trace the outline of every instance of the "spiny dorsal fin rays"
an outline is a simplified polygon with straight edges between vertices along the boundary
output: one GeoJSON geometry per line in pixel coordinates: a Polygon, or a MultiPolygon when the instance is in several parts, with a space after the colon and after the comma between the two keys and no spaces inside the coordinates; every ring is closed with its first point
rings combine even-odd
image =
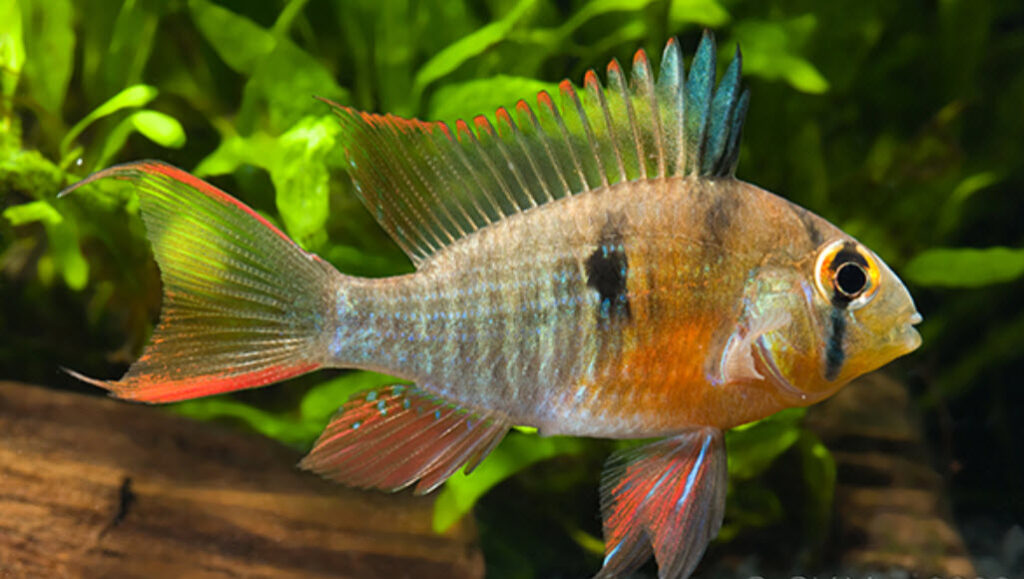
{"type": "Polygon", "coordinates": [[[686,169],[685,122],[685,100],[680,89],[685,80],[683,62],[678,42],[673,38],[668,41],[664,50],[656,88],[658,101],[664,110],[664,137],[667,174],[672,175],[684,174],[686,169]]]}
{"type": "Polygon", "coordinates": [[[715,43],[702,41],[691,65],[685,85],[685,95],[686,103],[684,109],[688,168],[702,168],[706,142],[708,118],[711,111],[716,65],[715,43]]]}
{"type": "Polygon", "coordinates": [[[546,91],[538,94],[536,108],[520,100],[511,112],[501,107],[492,121],[480,115],[471,122],[457,121],[452,131],[447,124],[364,113],[330,103],[340,117],[353,180],[363,202],[417,266],[439,250],[480,229],[512,215],[572,195],[628,181],[686,176],[731,177],[738,157],[739,137],[749,97],[740,87],[740,57],[738,52],[716,90],[715,83],[715,48],[713,36],[706,31],[687,76],[678,44],[673,38],[666,46],[657,80],[643,50],[636,53],[629,79],[614,59],[607,67],[607,86],[603,88],[594,71],[587,71],[580,93],[567,80],[560,85],[558,105],[546,91]]]}

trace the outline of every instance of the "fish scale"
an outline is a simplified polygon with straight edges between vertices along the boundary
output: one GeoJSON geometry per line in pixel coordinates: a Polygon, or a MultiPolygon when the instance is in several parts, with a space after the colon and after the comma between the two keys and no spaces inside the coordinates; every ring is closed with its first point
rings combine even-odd
{"type": "Polygon", "coordinates": [[[358,394],[343,404],[300,466],[346,484],[392,491],[411,486],[428,493],[461,467],[472,471],[515,423],[537,427],[540,433],[620,438],[665,437],[615,454],[602,473],[601,504],[606,556],[598,578],[625,576],[653,553],[662,579],[686,579],[722,523],[727,475],[723,430],[791,407],[808,405],[830,396],[852,379],[916,348],[921,339],[912,326],[921,320],[904,285],[876,254],[822,218],[734,176],[749,93],[741,88],[739,51],[716,86],[715,42],[706,33],[687,72],[676,41],[667,44],[656,81],[645,52],[637,52],[629,79],[614,60],[607,68],[607,88],[588,70],[581,93],[568,81],[559,84],[559,104],[547,93],[494,114],[450,125],[361,112],[332,103],[356,194],[412,261],[416,273],[381,280],[347,276],[301,248],[259,214],[219,189],[167,164],[145,161],[108,168],[71,188],[109,176],[132,181],[163,282],[164,308],[150,344],[121,380],[104,381],[73,374],[122,398],[160,403],[260,386],[325,367],[372,369],[413,381],[358,394]]]}

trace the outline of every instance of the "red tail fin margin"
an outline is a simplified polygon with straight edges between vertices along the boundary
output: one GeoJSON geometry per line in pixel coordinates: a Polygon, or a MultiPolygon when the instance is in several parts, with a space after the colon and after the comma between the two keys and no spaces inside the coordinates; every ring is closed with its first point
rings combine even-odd
{"type": "Polygon", "coordinates": [[[128,180],[136,184],[142,215],[163,282],[163,304],[159,323],[140,359],[117,381],[95,380],[71,371],[73,376],[109,390],[118,397],[147,402],[171,402],[265,385],[318,369],[325,358],[334,283],[339,274],[327,263],[305,251],[259,214],[228,194],[182,170],[160,162],[144,161],[112,167],[93,175],[63,192],[62,196],[87,183],[109,177],[128,180]]]}

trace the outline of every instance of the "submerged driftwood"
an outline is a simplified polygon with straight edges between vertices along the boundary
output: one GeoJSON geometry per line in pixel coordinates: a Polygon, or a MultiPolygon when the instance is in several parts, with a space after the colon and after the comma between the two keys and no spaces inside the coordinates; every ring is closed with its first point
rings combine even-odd
{"type": "Polygon", "coordinates": [[[442,536],[431,531],[432,498],[358,491],[334,485],[294,469],[299,454],[269,440],[174,416],[157,409],[0,381],[0,577],[392,577],[461,579],[483,576],[483,561],[470,523],[464,520],[442,536]]]}
{"type": "Polygon", "coordinates": [[[845,567],[862,570],[903,570],[916,577],[977,577],[963,541],[952,521],[944,479],[931,465],[922,427],[906,387],[878,372],[859,378],[827,401],[812,408],[805,424],[817,433],[832,452],[838,471],[836,494],[836,538],[842,547],[841,562],[845,567]]]}

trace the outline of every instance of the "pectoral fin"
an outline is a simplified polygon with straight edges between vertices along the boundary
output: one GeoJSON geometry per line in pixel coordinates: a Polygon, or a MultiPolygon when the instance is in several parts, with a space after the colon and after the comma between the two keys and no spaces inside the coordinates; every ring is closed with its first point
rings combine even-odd
{"type": "Polygon", "coordinates": [[[653,553],[658,563],[660,579],[684,579],[692,573],[710,540],[716,536],[721,526],[725,505],[727,465],[722,432],[714,428],[701,428],[667,439],[617,454],[610,459],[602,480],[602,516],[606,544],[604,566],[594,579],[607,579],[623,576],[640,565],[653,553]]]}
{"type": "Polygon", "coordinates": [[[756,317],[748,321],[749,327],[742,326],[737,328],[724,347],[720,358],[715,379],[715,384],[724,384],[765,379],[763,374],[759,371],[755,362],[755,356],[759,355],[758,348],[758,342],[765,336],[789,324],[792,317],[782,309],[774,309],[767,313],[756,317]]]}

